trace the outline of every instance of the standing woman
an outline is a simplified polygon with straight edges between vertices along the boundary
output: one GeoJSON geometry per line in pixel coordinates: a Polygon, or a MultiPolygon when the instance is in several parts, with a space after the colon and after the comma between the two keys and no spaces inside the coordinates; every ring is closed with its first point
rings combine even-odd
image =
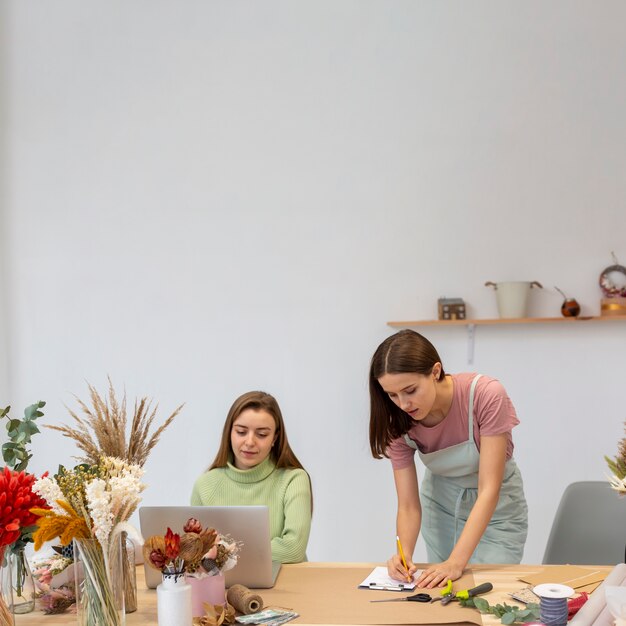
{"type": "Polygon", "coordinates": [[[397,554],[388,561],[389,575],[400,580],[412,577],[417,568],[411,557],[421,528],[426,543],[429,565],[415,582],[421,587],[443,586],[447,580],[459,578],[468,563],[520,563],[527,533],[527,510],[521,475],[512,457],[513,449],[511,429],[519,423],[514,408],[503,386],[495,379],[471,373],[446,374],[436,349],[425,337],[411,330],[403,330],[385,340],[372,357],[369,380],[371,405],[370,426],[370,446],[374,458],[387,457],[391,459],[397,495],[397,532],[407,558],[408,573],[397,554]],[[426,469],[419,489],[414,458],[416,449],[426,469]]]}
{"type": "Polygon", "coordinates": [[[281,411],[274,397],[262,391],[251,391],[237,398],[231,407],[224,425],[220,447],[213,463],[195,482],[191,497],[191,505],[233,506],[238,505],[264,505],[269,506],[272,559],[282,563],[293,563],[305,561],[312,516],[312,501],[311,484],[309,476],[289,446],[281,411]]]}

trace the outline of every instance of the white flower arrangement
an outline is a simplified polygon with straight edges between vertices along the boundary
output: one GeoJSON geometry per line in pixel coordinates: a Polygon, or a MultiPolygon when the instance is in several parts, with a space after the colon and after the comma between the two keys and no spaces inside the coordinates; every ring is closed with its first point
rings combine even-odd
{"type": "Polygon", "coordinates": [[[93,526],[92,531],[98,540],[102,547],[108,546],[109,540],[113,526],[113,513],[111,509],[111,492],[107,490],[107,483],[102,479],[97,478],[86,485],[85,490],[87,506],[93,526]]]}
{"type": "Polygon", "coordinates": [[[46,473],[43,477],[35,481],[32,487],[32,491],[44,499],[51,508],[52,511],[60,515],[64,514],[63,509],[56,503],[60,500],[64,500],[65,498],[57,482],[51,478],[46,473]]]}
{"type": "Polygon", "coordinates": [[[59,536],[65,545],[75,537],[93,536],[105,550],[120,532],[126,532],[138,542],[143,543],[139,533],[127,522],[141,501],[141,494],[146,485],[141,481],[144,471],[140,466],[112,457],[103,457],[98,465],[80,465],[72,470],[61,469],[54,478],[47,476],[35,482],[32,490],[45,499],[51,510],[35,510],[40,517],[35,535],[35,549],[39,548],[42,543],[59,536]]]}
{"type": "Polygon", "coordinates": [[[111,538],[118,533],[113,531],[128,531],[127,527],[119,527],[119,523],[126,522],[141,500],[140,494],[146,486],[141,481],[144,472],[142,468],[112,457],[104,457],[100,465],[104,470],[105,478],[95,478],[85,486],[86,503],[93,525],[92,530],[102,547],[107,547],[111,538]]]}

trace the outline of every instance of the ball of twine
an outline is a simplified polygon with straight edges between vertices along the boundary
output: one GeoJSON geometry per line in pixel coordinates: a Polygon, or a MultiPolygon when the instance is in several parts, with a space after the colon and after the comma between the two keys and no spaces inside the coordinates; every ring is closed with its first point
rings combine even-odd
{"type": "Polygon", "coordinates": [[[239,612],[245,614],[252,614],[260,611],[263,607],[263,600],[261,596],[252,592],[246,586],[239,584],[235,584],[228,589],[227,596],[227,601],[239,612]]]}

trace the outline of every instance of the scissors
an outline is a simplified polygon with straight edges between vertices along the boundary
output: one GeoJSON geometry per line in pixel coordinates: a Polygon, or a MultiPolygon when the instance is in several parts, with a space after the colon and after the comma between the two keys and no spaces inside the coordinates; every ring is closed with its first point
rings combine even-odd
{"type": "Polygon", "coordinates": [[[370,600],[370,602],[384,602],[407,601],[425,603],[431,603],[432,598],[429,594],[425,593],[418,593],[413,595],[398,598],[394,598],[375,600],[370,600]]]}

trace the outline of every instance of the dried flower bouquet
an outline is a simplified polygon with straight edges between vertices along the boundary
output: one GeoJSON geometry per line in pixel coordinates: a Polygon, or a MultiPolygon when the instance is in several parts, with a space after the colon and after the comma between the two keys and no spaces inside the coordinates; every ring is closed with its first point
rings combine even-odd
{"type": "Polygon", "coordinates": [[[33,508],[32,512],[38,516],[37,529],[33,535],[36,551],[44,542],[59,538],[62,545],[67,545],[74,539],[79,552],[74,558],[81,558],[85,564],[85,577],[81,585],[81,601],[85,624],[89,626],[105,625],[118,626],[122,623],[119,604],[114,592],[112,571],[121,568],[121,563],[115,562],[122,556],[115,548],[123,531],[139,538],[137,532],[127,521],[141,501],[140,495],[145,486],[141,480],[143,473],[142,468],[119,459],[110,457],[102,457],[97,465],[82,464],[71,470],[61,467],[55,477],[44,476],[33,485],[33,491],[38,494],[48,503],[49,509],[33,508]]]}
{"type": "MultiPolygon", "coordinates": [[[[130,464],[143,467],[150,453],[157,443],[165,430],[182,409],[182,404],[153,432],[153,427],[159,404],[152,408],[152,400],[145,397],[135,400],[129,432],[126,393],[119,401],[109,377],[108,394],[100,395],[94,386],[88,383],[89,395],[89,402],[85,402],[76,397],[83,416],[67,408],[76,425],[50,425],[46,427],[60,432],[66,437],[73,439],[84,455],[78,459],[92,465],[97,465],[102,457],[113,457],[124,460],[130,464]]],[[[126,612],[133,612],[137,607],[134,561],[126,551],[126,545],[124,540],[123,545],[125,597],[126,612]]]]}
{"type": "Polygon", "coordinates": [[[203,528],[200,522],[194,518],[190,518],[184,526],[182,535],[175,533],[168,527],[164,536],[158,535],[147,538],[143,547],[144,558],[147,563],[164,574],[177,575],[185,574],[195,577],[217,575],[230,569],[236,565],[241,544],[227,535],[220,535],[214,528],[203,528]]]}

